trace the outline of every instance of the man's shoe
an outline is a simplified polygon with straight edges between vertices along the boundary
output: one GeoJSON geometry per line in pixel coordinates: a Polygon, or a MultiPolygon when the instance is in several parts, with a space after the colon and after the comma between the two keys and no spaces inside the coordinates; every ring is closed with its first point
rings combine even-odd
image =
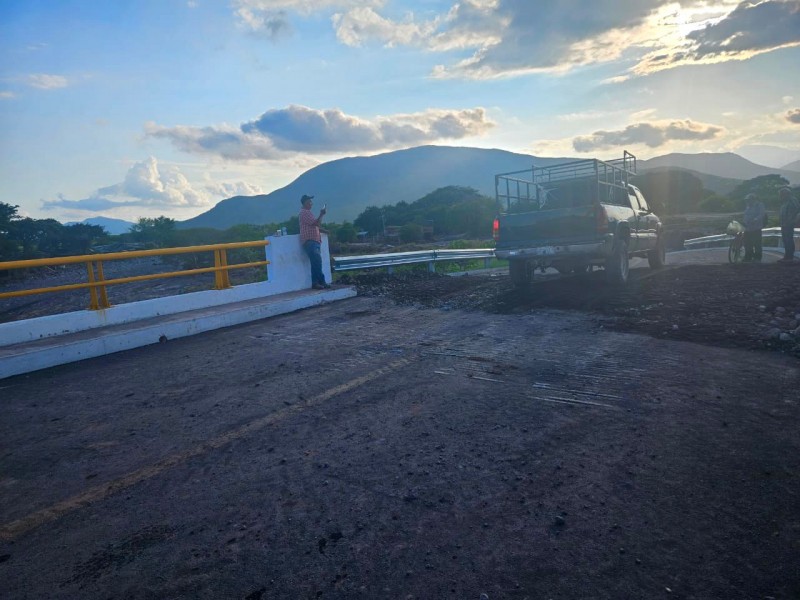
{"type": "Polygon", "coordinates": [[[325,286],[323,284],[315,283],[312,285],[312,289],[316,290],[320,290],[325,289],[325,286]]]}
{"type": "Polygon", "coordinates": [[[331,287],[331,285],[327,283],[322,283],[324,284],[320,284],[326,289],[327,289],[331,287]]]}

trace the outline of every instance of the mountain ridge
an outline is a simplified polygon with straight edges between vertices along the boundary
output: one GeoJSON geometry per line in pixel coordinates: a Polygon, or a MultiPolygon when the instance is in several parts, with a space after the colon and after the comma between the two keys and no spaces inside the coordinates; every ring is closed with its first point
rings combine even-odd
{"type": "MultiPolygon", "coordinates": [[[[369,156],[346,157],[320,164],[305,172],[287,185],[267,194],[227,198],[200,215],[176,224],[180,228],[206,227],[224,229],[240,223],[280,223],[298,214],[302,194],[315,195],[315,206],[328,205],[328,218],[334,222],[352,221],[369,206],[381,206],[405,201],[412,202],[439,188],[451,185],[470,187],[487,196],[494,197],[494,174],[530,169],[531,165],[544,166],[576,159],[568,157],[545,158],[498,149],[438,146],[428,145],[369,156]]],[[[666,168],[686,169],[696,175],[707,189],[723,195],[728,193],[744,180],[767,174],[780,174],[794,184],[800,183],[800,171],[764,167],[732,153],[712,153],[690,154],[673,153],[638,162],[638,173],[666,168]]]]}

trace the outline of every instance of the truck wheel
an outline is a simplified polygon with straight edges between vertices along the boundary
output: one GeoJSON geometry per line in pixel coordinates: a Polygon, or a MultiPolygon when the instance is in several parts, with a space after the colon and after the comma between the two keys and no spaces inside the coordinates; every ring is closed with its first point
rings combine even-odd
{"type": "Polygon", "coordinates": [[[531,278],[531,271],[529,263],[524,260],[511,260],[509,263],[509,272],[511,280],[514,286],[518,288],[525,288],[530,284],[531,278]]]}
{"type": "Polygon", "coordinates": [[[619,240],[615,245],[611,257],[607,258],[606,265],[607,277],[610,282],[615,285],[624,285],[627,283],[629,274],[629,262],[627,250],[628,248],[627,242],[623,240],[619,240]]]}
{"type": "Polygon", "coordinates": [[[665,243],[662,236],[658,236],[656,246],[656,248],[648,252],[648,260],[649,266],[653,269],[657,269],[663,267],[665,264],[665,243]]]}

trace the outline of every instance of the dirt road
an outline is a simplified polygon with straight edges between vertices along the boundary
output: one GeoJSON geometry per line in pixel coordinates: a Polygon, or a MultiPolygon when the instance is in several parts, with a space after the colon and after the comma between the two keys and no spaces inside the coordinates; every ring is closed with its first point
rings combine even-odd
{"type": "MultiPolygon", "coordinates": [[[[800,435],[800,366],[791,348],[765,345],[740,348],[727,336],[698,343],[675,339],[692,324],[640,334],[623,330],[627,324],[658,322],[658,310],[629,315],[630,302],[551,309],[541,298],[557,298],[564,283],[554,279],[552,293],[514,297],[500,278],[485,289],[477,278],[420,278],[416,293],[403,298],[390,281],[363,283],[364,296],[320,308],[0,381],[0,571],[4,598],[481,598],[781,598],[800,597],[800,435]],[[463,286],[448,296],[440,286],[463,286]]],[[[667,301],[670,276],[686,283],[689,271],[674,269],[657,278],[641,278],[631,297],[645,307],[659,288],[662,303],[678,309],[684,300],[667,301]]],[[[769,300],[747,299],[747,316],[776,310],[772,287],[769,300]]]]}

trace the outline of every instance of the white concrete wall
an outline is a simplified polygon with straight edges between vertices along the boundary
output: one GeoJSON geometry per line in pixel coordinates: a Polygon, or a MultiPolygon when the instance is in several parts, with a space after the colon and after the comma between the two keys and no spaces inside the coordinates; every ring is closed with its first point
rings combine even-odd
{"type": "MultiPolygon", "coordinates": [[[[287,235],[289,236],[267,237],[270,243],[266,248],[267,258],[270,262],[269,279],[275,290],[271,293],[280,293],[311,288],[312,283],[309,258],[303,250],[300,242],[299,235],[287,235]]],[[[331,272],[328,236],[323,233],[321,248],[323,273],[327,282],[331,282],[331,272]]]]}
{"type": "MultiPolygon", "coordinates": [[[[85,310],[0,324],[0,347],[112,325],[124,324],[158,316],[168,315],[311,288],[310,262],[300,244],[298,235],[267,237],[270,242],[266,247],[266,258],[272,263],[267,266],[268,279],[264,282],[242,285],[224,290],[209,290],[124,304],[101,310],[85,310]]],[[[327,236],[323,236],[322,251],[323,269],[327,281],[331,281],[330,256],[327,236]]]]}

